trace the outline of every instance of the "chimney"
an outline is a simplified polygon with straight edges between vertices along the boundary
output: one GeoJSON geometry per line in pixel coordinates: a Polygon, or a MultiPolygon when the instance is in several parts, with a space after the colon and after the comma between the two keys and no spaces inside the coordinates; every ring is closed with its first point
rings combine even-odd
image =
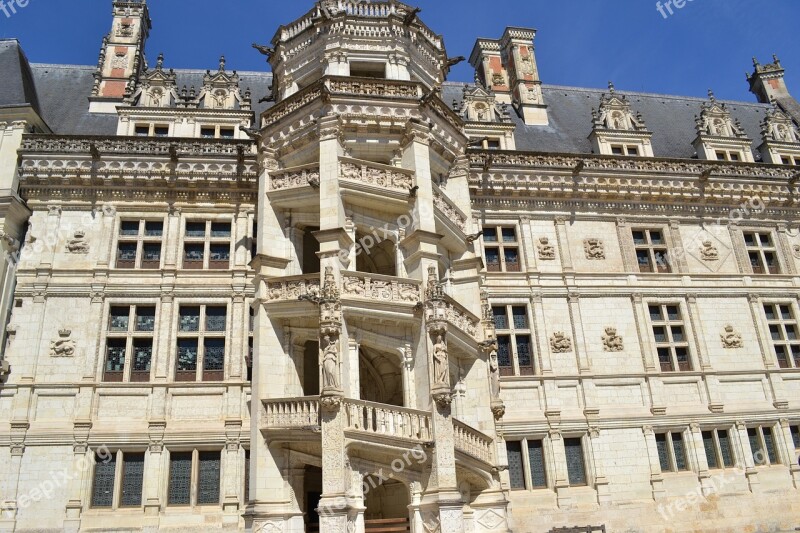
{"type": "Polygon", "coordinates": [[[549,121],[543,97],[533,42],[537,30],[524,28],[508,27],[500,40],[482,39],[477,40],[469,61],[476,70],[476,82],[482,84],[486,89],[495,93],[499,103],[511,103],[526,125],[547,125],[549,121]]]}
{"type": "Polygon", "coordinates": [[[784,80],[785,71],[782,66],[777,56],[773,55],[773,62],[765,65],[760,65],[756,58],[753,58],[754,72],[751,74],[745,74],[750,85],[750,91],[757,96],[759,103],[770,103],[774,100],[779,100],[790,97],[789,93],[784,80]]]}
{"type": "Polygon", "coordinates": [[[117,105],[122,103],[126,93],[137,79],[144,65],[144,47],[152,26],[146,0],[113,0],[113,19],[111,32],[103,40],[90,102],[90,111],[98,113],[115,113],[117,105]]]}

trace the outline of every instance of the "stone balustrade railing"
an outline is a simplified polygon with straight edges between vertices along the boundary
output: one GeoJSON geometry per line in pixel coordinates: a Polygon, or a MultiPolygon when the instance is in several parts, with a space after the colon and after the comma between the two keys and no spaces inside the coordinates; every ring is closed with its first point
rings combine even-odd
{"type": "Polygon", "coordinates": [[[342,289],[341,293],[343,297],[367,299],[373,301],[408,303],[415,304],[421,300],[420,282],[414,280],[374,274],[366,274],[358,272],[342,271],[342,289]]]}
{"type": "Polygon", "coordinates": [[[320,177],[319,165],[313,164],[272,171],[270,174],[269,189],[273,191],[308,186],[316,182],[318,185],[320,177]]]}
{"type": "Polygon", "coordinates": [[[340,169],[339,174],[342,179],[357,181],[376,186],[381,187],[406,191],[410,190],[413,186],[413,171],[386,165],[377,164],[350,158],[340,158],[340,169]]]}
{"type": "Polygon", "coordinates": [[[382,436],[399,438],[422,442],[429,442],[432,438],[432,421],[430,413],[421,411],[358,400],[348,400],[344,402],[347,430],[363,432],[382,436]]]}
{"type": "Polygon", "coordinates": [[[434,300],[432,306],[428,306],[426,310],[426,321],[442,320],[448,322],[474,339],[478,341],[480,319],[471,313],[459,303],[449,296],[444,295],[442,299],[434,300]]]}
{"type": "Polygon", "coordinates": [[[262,401],[265,413],[264,424],[267,429],[312,429],[320,426],[319,407],[319,397],[303,397],[291,399],[271,399],[262,401]]]}
{"type": "Polygon", "coordinates": [[[462,422],[453,419],[455,449],[482,461],[489,464],[494,464],[493,442],[492,438],[462,422]]]}
{"type": "Polygon", "coordinates": [[[451,220],[462,232],[466,231],[467,217],[460,209],[453,204],[449,198],[444,194],[434,185],[434,192],[433,199],[435,208],[439,210],[443,214],[445,218],[451,220]]]}
{"type": "Polygon", "coordinates": [[[312,298],[317,298],[320,294],[320,274],[310,274],[312,275],[296,276],[282,278],[275,280],[267,281],[267,303],[282,301],[296,301],[302,296],[308,296],[312,298]]]}
{"type": "Polygon", "coordinates": [[[77,154],[82,153],[91,156],[130,154],[143,154],[154,156],[238,156],[242,154],[250,154],[255,157],[251,140],[157,138],[143,137],[121,137],[65,136],[34,134],[28,134],[23,137],[21,151],[37,153],[77,154]]]}

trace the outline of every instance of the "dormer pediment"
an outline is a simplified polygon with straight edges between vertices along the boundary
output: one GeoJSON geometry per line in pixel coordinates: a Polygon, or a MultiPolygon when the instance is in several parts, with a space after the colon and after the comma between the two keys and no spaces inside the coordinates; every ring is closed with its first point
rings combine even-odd
{"type": "Polygon", "coordinates": [[[800,164],[800,130],[791,117],[774,105],[766,115],[761,124],[762,144],[759,148],[763,160],[768,163],[796,165],[800,164]]]}
{"type": "Polygon", "coordinates": [[[645,156],[652,157],[653,153],[651,142],[652,134],[647,128],[642,115],[634,111],[626,96],[617,93],[613,84],[609,82],[609,92],[602,95],[600,100],[599,109],[592,109],[592,132],[589,137],[593,144],[596,153],[607,155],[645,156]]]}
{"type": "Polygon", "coordinates": [[[699,159],[741,162],[754,162],[753,152],[751,147],[752,141],[747,135],[738,119],[734,118],[725,104],[717,101],[713,92],[709,90],[709,100],[702,104],[700,115],[695,117],[697,137],[693,143],[699,159]]]}

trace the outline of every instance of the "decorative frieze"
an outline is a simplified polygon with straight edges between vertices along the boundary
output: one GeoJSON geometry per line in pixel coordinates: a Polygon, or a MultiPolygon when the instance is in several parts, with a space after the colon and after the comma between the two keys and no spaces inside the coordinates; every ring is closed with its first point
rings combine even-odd
{"type": "Polygon", "coordinates": [[[434,191],[433,201],[436,208],[444,215],[446,219],[451,220],[462,232],[466,230],[467,217],[442,194],[438,191],[434,191]]]}
{"type": "Polygon", "coordinates": [[[352,272],[343,272],[342,283],[342,296],[360,298],[376,301],[406,303],[415,304],[421,300],[420,285],[409,282],[412,280],[402,281],[375,276],[370,276],[352,272]]]}
{"type": "Polygon", "coordinates": [[[312,298],[318,298],[320,295],[320,283],[319,274],[308,276],[286,278],[279,281],[273,281],[267,282],[267,299],[268,303],[280,301],[296,301],[302,296],[306,296],[312,298]]]}
{"type": "Polygon", "coordinates": [[[412,173],[400,169],[372,164],[351,159],[342,159],[340,162],[340,177],[343,179],[357,181],[376,186],[407,191],[413,187],[413,180],[412,173]]]}
{"type": "Polygon", "coordinates": [[[292,188],[305,187],[311,185],[319,185],[320,174],[318,166],[308,166],[306,167],[301,167],[270,173],[270,190],[280,190],[292,188]]]}

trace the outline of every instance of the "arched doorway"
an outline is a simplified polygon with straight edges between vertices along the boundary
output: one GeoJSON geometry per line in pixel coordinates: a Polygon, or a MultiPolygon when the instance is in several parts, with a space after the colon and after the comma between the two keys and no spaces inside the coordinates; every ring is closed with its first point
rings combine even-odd
{"type": "MultiPolygon", "coordinates": [[[[397,276],[396,255],[396,249],[395,244],[392,240],[386,239],[368,248],[363,245],[358,247],[358,251],[356,259],[356,269],[360,272],[392,276],[397,276]]],[[[357,234],[358,243],[367,243],[371,240],[374,241],[374,237],[357,234]]]]}
{"type": "Polygon", "coordinates": [[[359,363],[360,381],[360,399],[367,401],[402,407],[404,403],[403,384],[401,370],[398,363],[390,356],[375,350],[362,347],[360,351],[359,363]]]}
{"type": "Polygon", "coordinates": [[[364,482],[365,528],[365,533],[392,532],[410,532],[409,510],[410,496],[408,487],[403,483],[395,479],[382,479],[375,476],[369,475],[364,478],[364,482]]]}

